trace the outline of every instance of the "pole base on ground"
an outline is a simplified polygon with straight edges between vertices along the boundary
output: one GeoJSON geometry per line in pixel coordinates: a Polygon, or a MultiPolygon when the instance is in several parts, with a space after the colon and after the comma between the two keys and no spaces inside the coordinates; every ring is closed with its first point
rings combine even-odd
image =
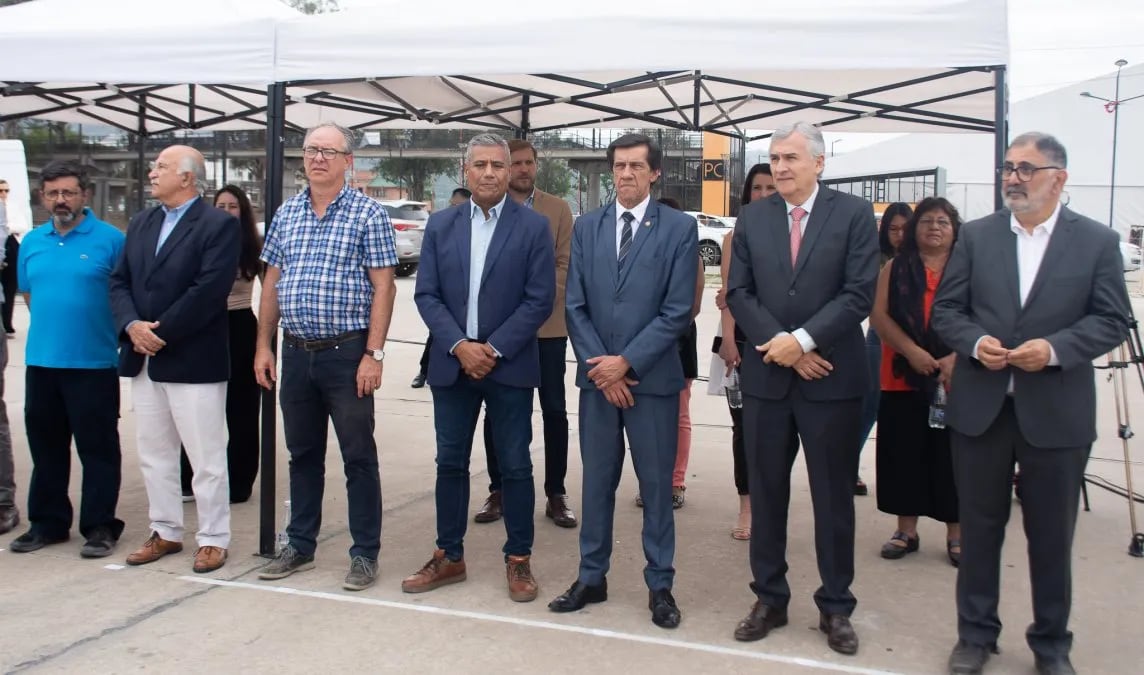
{"type": "Polygon", "coordinates": [[[1132,538],[1128,551],[1129,555],[1139,558],[1144,557],[1144,533],[1136,533],[1132,538]]]}

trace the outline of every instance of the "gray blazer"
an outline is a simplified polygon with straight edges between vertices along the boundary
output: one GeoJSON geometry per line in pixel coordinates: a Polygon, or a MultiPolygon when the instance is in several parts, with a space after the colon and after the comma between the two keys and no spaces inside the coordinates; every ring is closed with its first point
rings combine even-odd
{"type": "Polygon", "coordinates": [[[837,400],[862,397],[870,381],[861,324],[870,312],[878,270],[879,249],[872,205],[861,198],[836,191],[821,185],[801,243],[797,264],[791,268],[788,221],[784,199],[779,194],[745,205],[738,218],[733,240],[726,301],[735,320],[750,343],[740,366],[742,392],[768,400],[783,399],[795,385],[808,400],[837,400]],[[751,347],[766,343],[779,333],[804,328],[817,345],[817,351],[833,365],[832,373],[821,380],[803,381],[792,369],[766,363],[751,347]]]}
{"type": "Polygon", "coordinates": [[[944,272],[931,313],[931,327],[957,354],[947,413],[947,424],[962,434],[975,437],[985,432],[1000,412],[1012,376],[1015,410],[1022,435],[1034,447],[1084,447],[1096,439],[1094,359],[1114,349],[1127,338],[1131,308],[1124,280],[1118,235],[1114,230],[1062,207],[1041,266],[1023,307],[1020,303],[1016,235],[1011,229],[1011,213],[1005,209],[964,225],[944,272]],[[1015,367],[992,372],[971,356],[978,340],[987,334],[997,338],[1006,348],[1013,349],[1029,339],[1046,338],[1058,356],[1059,364],[1031,374],[1015,367]]]}
{"type": "Polygon", "coordinates": [[[566,316],[569,334],[577,362],[576,385],[583,389],[596,389],[587,376],[586,359],[603,355],[623,355],[631,365],[631,376],[640,382],[631,389],[635,394],[676,395],[686,386],[676,344],[679,337],[689,327],[698,266],[698,233],[695,219],[652,200],[638,228],[622,271],[618,270],[616,250],[616,217],[615,202],[578,218],[573,229],[566,295],[566,316]]]}

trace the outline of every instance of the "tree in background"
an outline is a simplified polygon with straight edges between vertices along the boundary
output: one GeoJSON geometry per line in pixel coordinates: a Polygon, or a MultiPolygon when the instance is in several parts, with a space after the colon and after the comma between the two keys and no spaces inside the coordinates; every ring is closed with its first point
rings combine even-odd
{"type": "Polygon", "coordinates": [[[536,186],[543,191],[565,199],[572,190],[575,183],[575,176],[565,160],[551,158],[550,153],[545,153],[539,160],[537,169],[536,186]]]}
{"type": "Polygon", "coordinates": [[[452,173],[456,165],[456,161],[452,159],[438,159],[415,157],[398,157],[380,159],[375,166],[376,171],[387,178],[397,182],[407,190],[408,198],[414,201],[426,201],[426,187],[436,176],[447,173],[452,173]]]}
{"type": "Polygon", "coordinates": [[[305,14],[309,15],[339,11],[337,0],[282,0],[289,6],[305,14]]]}

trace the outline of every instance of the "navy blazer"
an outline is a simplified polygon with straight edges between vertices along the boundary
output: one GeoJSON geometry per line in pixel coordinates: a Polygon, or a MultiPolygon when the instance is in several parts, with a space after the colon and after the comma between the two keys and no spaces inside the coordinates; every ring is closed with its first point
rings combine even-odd
{"type": "Polygon", "coordinates": [[[676,341],[690,325],[698,265],[698,233],[695,219],[683,213],[651,201],[635,235],[622,272],[618,271],[616,243],[616,211],[615,202],[580,217],[574,225],[566,294],[566,315],[569,333],[577,361],[576,385],[583,389],[597,389],[587,376],[589,358],[606,355],[623,355],[631,366],[630,376],[639,383],[631,388],[635,394],[676,395],[686,386],[676,341]]]}
{"type": "Polygon", "coordinates": [[[506,197],[488,249],[479,289],[470,290],[471,201],[432,214],[426,226],[416,281],[415,303],[433,338],[430,352],[427,381],[432,386],[452,386],[462,373],[459,358],[449,353],[454,344],[466,338],[468,300],[470,292],[478,292],[478,340],[491,344],[502,356],[486,378],[508,386],[531,388],[540,386],[540,374],[537,332],[551,313],[555,296],[555,267],[554,246],[547,218],[506,197]]]}
{"type": "Polygon", "coordinates": [[[227,298],[235,279],[241,245],[239,221],[233,216],[206,203],[200,198],[184,214],[156,255],[155,251],[164,217],[162,207],[155,207],[137,214],[129,224],[123,253],[110,279],[111,302],[120,341],[119,376],[134,377],[141,372],[145,356],[136,352],[126,332],[127,325],[134,320],[159,321],[155,334],[168,344],[149,360],[148,376],[155,382],[211,383],[228,381],[229,373],[227,298]]]}
{"type": "Polygon", "coordinates": [[[861,397],[867,390],[870,376],[861,324],[871,310],[878,269],[877,227],[870,202],[820,185],[814,206],[810,213],[795,265],[790,260],[790,227],[784,199],[778,193],[745,206],[739,214],[733,238],[726,301],[736,323],[747,337],[748,347],[740,367],[742,392],[771,401],[785,398],[796,385],[808,400],[827,401],[861,397]],[[762,345],[782,332],[791,332],[803,327],[815,342],[817,351],[834,366],[829,376],[806,382],[791,369],[767,363],[750,346],[762,345]]]}

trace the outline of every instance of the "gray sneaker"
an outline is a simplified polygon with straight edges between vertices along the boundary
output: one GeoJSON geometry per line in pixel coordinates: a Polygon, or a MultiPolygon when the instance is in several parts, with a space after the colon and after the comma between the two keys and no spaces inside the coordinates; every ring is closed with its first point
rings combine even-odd
{"type": "Polygon", "coordinates": [[[378,564],[376,560],[366,558],[363,556],[354,556],[351,561],[350,569],[344,581],[343,586],[346,590],[357,591],[363,590],[373,585],[376,580],[378,569],[378,564]]]}
{"type": "Polygon", "coordinates": [[[259,574],[259,579],[266,580],[275,580],[284,578],[298,572],[309,570],[314,567],[314,557],[302,555],[296,551],[292,545],[287,544],[279,553],[277,557],[268,564],[259,574]]]}

